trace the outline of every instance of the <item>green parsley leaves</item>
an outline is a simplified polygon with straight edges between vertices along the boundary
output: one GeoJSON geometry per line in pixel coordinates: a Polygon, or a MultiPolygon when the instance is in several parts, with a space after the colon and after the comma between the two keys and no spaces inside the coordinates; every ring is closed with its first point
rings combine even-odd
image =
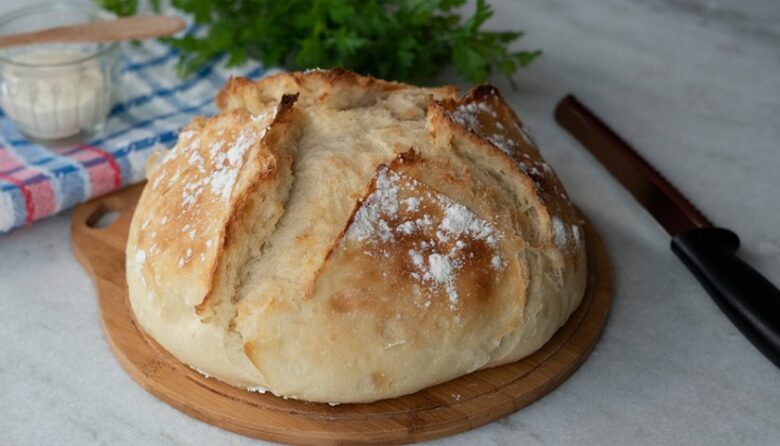
{"type": "MultiPolygon", "coordinates": [[[[181,51],[180,68],[184,74],[191,72],[215,56],[226,52],[230,65],[241,65],[249,59],[258,59],[268,66],[279,65],[292,69],[341,67],[381,78],[424,84],[446,67],[452,65],[459,74],[472,83],[483,82],[495,70],[509,77],[540,55],[540,51],[511,51],[508,46],[523,36],[523,32],[499,32],[482,30],[484,24],[494,13],[486,0],[478,0],[473,14],[465,20],[459,11],[466,0],[171,0],[174,7],[192,16],[196,24],[205,26],[206,33],[167,40],[181,51]]],[[[121,15],[134,14],[137,0],[98,0],[107,8],[121,15]]]]}

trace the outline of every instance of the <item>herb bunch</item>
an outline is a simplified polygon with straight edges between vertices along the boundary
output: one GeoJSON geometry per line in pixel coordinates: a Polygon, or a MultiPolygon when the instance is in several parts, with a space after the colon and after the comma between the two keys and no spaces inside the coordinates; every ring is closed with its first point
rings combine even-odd
{"type": "MultiPolygon", "coordinates": [[[[215,1],[193,0],[171,0],[174,7],[192,16],[196,24],[205,26],[205,33],[169,39],[170,43],[181,51],[179,69],[186,75],[218,55],[227,53],[229,65],[241,65],[249,59],[257,59],[267,66],[279,65],[294,69],[341,67],[381,78],[420,83],[431,79],[450,65],[470,83],[484,82],[492,72],[497,71],[509,77],[540,55],[540,51],[510,50],[509,46],[524,35],[521,31],[500,32],[482,30],[483,25],[494,13],[486,0],[477,0],[473,15],[464,19],[459,11],[467,0],[225,0],[215,1]]],[[[98,0],[105,7],[120,15],[134,14],[139,0],[98,0]]]]}

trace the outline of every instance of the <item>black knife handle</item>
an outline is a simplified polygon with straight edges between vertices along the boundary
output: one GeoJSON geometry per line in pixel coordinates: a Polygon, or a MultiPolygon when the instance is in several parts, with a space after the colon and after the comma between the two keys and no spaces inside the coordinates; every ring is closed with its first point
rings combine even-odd
{"type": "Polygon", "coordinates": [[[671,243],[672,250],[696,277],[720,308],[743,334],[769,359],[780,368],[780,290],[752,267],[735,255],[740,243],[738,236],[730,230],[713,227],[706,227],[686,231],[674,237],[671,243]]]}

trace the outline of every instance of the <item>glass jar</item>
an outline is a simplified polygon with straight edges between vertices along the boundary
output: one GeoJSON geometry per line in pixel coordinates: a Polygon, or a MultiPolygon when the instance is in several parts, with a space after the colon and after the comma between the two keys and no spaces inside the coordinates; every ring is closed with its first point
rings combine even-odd
{"type": "MultiPolygon", "coordinates": [[[[0,106],[25,137],[35,142],[47,145],[56,145],[81,141],[100,131],[104,125],[114,99],[114,91],[119,80],[120,64],[118,43],[54,43],[21,46],[0,49],[0,106]]],[[[55,2],[28,6],[0,17],[0,35],[23,33],[35,31],[45,28],[71,25],[114,18],[114,16],[98,9],[90,3],[68,2],[55,2]]]]}

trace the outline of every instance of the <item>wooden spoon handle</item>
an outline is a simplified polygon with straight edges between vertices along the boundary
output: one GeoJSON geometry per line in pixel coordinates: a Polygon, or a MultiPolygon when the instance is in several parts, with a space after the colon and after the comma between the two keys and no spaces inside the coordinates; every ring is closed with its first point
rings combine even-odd
{"type": "Polygon", "coordinates": [[[186,25],[182,19],[174,17],[160,16],[135,16],[105,21],[100,21],[69,26],[50,28],[28,33],[0,36],[0,48],[13,46],[57,42],[111,42],[127,40],[134,40],[171,35],[182,30],[186,25]]]}

